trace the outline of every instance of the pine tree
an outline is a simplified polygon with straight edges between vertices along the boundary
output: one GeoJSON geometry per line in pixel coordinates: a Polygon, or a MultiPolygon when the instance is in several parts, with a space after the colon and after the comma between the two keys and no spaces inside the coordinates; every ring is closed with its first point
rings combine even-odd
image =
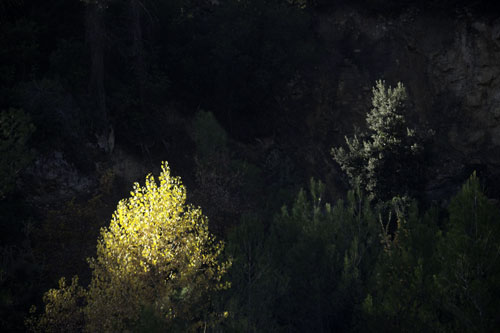
{"type": "Polygon", "coordinates": [[[411,195],[421,181],[421,160],[424,137],[416,135],[415,131],[408,128],[405,117],[405,104],[407,97],[406,88],[399,82],[395,88],[387,87],[384,81],[377,81],[373,91],[372,103],[373,107],[367,115],[366,120],[368,131],[350,138],[346,137],[347,150],[341,147],[332,149],[332,156],[340,165],[342,169],[347,175],[352,186],[359,184],[361,188],[365,190],[380,201],[389,200],[396,196],[411,195]]]}
{"type": "Polygon", "coordinates": [[[346,201],[340,200],[334,205],[324,202],[325,185],[318,181],[311,180],[310,191],[301,190],[291,207],[284,206],[279,214],[275,218],[267,231],[257,230],[262,240],[252,237],[247,225],[240,226],[239,246],[235,246],[235,263],[231,274],[235,278],[232,303],[239,305],[240,311],[233,326],[236,331],[311,331],[318,332],[345,331],[356,322],[364,295],[363,279],[371,274],[376,255],[380,247],[377,238],[377,227],[376,214],[359,191],[350,191],[346,201]]]}
{"type": "Polygon", "coordinates": [[[403,203],[396,198],[393,202],[397,217],[397,228],[393,234],[389,234],[388,227],[381,222],[382,235],[381,239],[385,249],[380,252],[373,275],[371,277],[370,290],[364,302],[363,307],[366,316],[363,322],[366,331],[405,332],[427,332],[437,328],[438,323],[437,314],[437,308],[433,298],[434,293],[433,284],[434,264],[433,255],[435,251],[438,219],[438,210],[432,209],[425,214],[420,215],[415,200],[407,207],[407,203],[403,203]]]}
{"type": "Polygon", "coordinates": [[[442,303],[443,312],[447,314],[449,319],[444,323],[450,331],[485,332],[491,332],[499,328],[500,300],[500,212],[497,206],[490,202],[481,189],[480,183],[475,172],[464,185],[461,190],[451,201],[449,207],[449,221],[445,226],[445,232],[438,243],[437,259],[440,267],[440,273],[436,274],[435,281],[439,291],[439,296],[442,303]]]}

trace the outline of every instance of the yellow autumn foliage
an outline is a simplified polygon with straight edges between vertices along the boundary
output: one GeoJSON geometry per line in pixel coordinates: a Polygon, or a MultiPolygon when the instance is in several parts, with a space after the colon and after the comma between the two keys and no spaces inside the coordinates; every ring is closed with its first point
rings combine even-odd
{"type": "MultiPolygon", "coordinates": [[[[208,221],[200,209],[186,203],[186,191],[179,178],[171,176],[167,163],[162,163],[162,170],[157,182],[152,175],[148,175],[144,186],[135,183],[130,198],[120,201],[108,228],[102,228],[97,247],[97,257],[89,260],[93,273],[91,282],[86,292],[86,303],[83,307],[85,331],[96,332],[118,332],[132,329],[141,319],[141,314],[145,311],[150,313],[166,327],[181,327],[185,330],[194,330],[224,316],[213,311],[211,305],[211,292],[227,287],[221,280],[231,262],[220,262],[220,256],[223,250],[223,243],[215,240],[208,230],[208,221]]],[[[58,295],[53,291],[48,291],[53,295],[58,295]]]]}

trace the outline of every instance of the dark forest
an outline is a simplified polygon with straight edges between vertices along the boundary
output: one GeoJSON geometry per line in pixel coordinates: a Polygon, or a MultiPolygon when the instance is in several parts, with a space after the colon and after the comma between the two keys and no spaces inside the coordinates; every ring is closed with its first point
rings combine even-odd
{"type": "Polygon", "coordinates": [[[0,315],[0,332],[491,332],[500,329],[500,10],[488,1],[297,0],[0,0],[0,315]]]}

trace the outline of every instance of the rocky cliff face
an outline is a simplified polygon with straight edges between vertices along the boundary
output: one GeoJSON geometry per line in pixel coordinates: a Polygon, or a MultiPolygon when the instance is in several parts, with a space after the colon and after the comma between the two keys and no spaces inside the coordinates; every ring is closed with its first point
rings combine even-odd
{"type": "Polygon", "coordinates": [[[404,83],[409,93],[408,117],[413,125],[426,124],[436,132],[433,148],[433,165],[429,165],[433,175],[427,188],[430,199],[444,197],[454,192],[456,188],[474,170],[478,171],[490,189],[499,188],[500,180],[500,16],[496,19],[481,17],[463,11],[450,14],[432,14],[414,9],[404,11],[397,16],[391,17],[370,14],[351,8],[344,8],[325,13],[318,13],[316,29],[330,56],[319,71],[337,80],[330,84],[324,94],[334,96],[323,109],[331,120],[331,128],[337,131],[333,140],[340,144],[345,133],[352,131],[353,125],[363,127],[365,114],[370,108],[371,88],[377,79],[384,79],[393,86],[398,80],[404,83]]]}

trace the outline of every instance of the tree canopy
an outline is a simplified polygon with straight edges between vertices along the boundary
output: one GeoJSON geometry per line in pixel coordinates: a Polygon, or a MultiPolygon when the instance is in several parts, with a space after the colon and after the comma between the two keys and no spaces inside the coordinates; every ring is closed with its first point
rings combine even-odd
{"type": "Polygon", "coordinates": [[[395,196],[402,196],[410,194],[417,189],[420,180],[422,164],[420,161],[424,138],[414,130],[407,127],[405,108],[407,93],[404,86],[400,81],[394,88],[386,86],[384,81],[379,80],[373,88],[372,108],[366,117],[367,131],[356,134],[351,138],[345,137],[347,150],[342,147],[332,149],[331,154],[347,175],[352,186],[360,185],[362,189],[366,191],[374,197],[382,201],[390,199],[395,196]]]}
{"type": "Polygon", "coordinates": [[[45,313],[37,320],[32,320],[34,327],[43,331],[63,331],[70,323],[81,322],[86,331],[114,332],[126,330],[141,324],[145,314],[151,314],[160,325],[168,329],[194,330],[200,326],[214,324],[223,314],[214,312],[210,292],[225,288],[222,278],[230,265],[230,261],[221,262],[220,257],[224,247],[223,243],[215,240],[208,230],[208,221],[199,208],[186,204],[186,191],[179,178],[171,176],[169,167],[165,162],[157,182],[153,176],[148,175],[144,186],[135,183],[130,198],[120,201],[108,227],[102,229],[97,248],[97,257],[89,260],[92,271],[92,281],[87,289],[78,288],[76,278],[69,287],[61,280],[59,290],[50,290],[45,297],[45,313]]]}

